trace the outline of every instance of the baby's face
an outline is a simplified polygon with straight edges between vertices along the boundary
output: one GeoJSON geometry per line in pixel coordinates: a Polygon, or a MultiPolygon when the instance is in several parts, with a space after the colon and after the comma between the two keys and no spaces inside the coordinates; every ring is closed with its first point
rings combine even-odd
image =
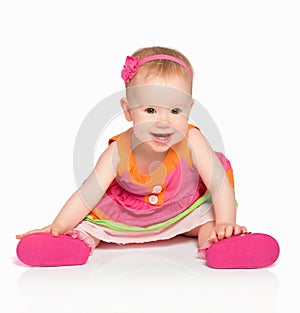
{"type": "Polygon", "coordinates": [[[127,88],[127,102],[128,112],[127,119],[133,121],[133,126],[134,134],[139,144],[145,144],[154,151],[159,152],[165,152],[172,146],[180,141],[186,136],[188,129],[188,124],[189,116],[193,101],[190,91],[190,83],[185,79],[178,77],[165,79],[159,78],[148,80],[145,82],[141,82],[137,85],[127,88]]]}

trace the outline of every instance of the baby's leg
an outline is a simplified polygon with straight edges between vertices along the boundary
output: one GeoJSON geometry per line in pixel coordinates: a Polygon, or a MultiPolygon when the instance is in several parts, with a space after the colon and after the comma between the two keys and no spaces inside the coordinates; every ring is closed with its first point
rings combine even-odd
{"type": "Polygon", "coordinates": [[[65,234],[70,236],[73,238],[77,238],[85,242],[91,249],[91,254],[95,248],[99,245],[100,241],[98,238],[94,237],[90,234],[87,232],[80,229],[75,229],[65,234]]]}
{"type": "Polygon", "coordinates": [[[199,246],[198,253],[198,257],[202,259],[206,259],[206,252],[207,248],[211,246],[211,244],[208,240],[211,233],[215,225],[215,221],[209,221],[202,225],[201,225],[194,229],[184,234],[185,236],[196,237],[198,238],[198,248],[199,246]]]}
{"type": "Polygon", "coordinates": [[[200,226],[198,232],[197,237],[198,235],[198,243],[199,247],[202,247],[204,243],[206,243],[209,239],[211,233],[215,225],[215,221],[210,221],[200,226]]]}
{"type": "Polygon", "coordinates": [[[199,247],[203,246],[204,243],[208,241],[210,234],[213,229],[215,225],[215,223],[214,221],[210,221],[206,223],[193,229],[190,231],[183,234],[183,235],[191,237],[198,237],[198,243],[199,247]]]}

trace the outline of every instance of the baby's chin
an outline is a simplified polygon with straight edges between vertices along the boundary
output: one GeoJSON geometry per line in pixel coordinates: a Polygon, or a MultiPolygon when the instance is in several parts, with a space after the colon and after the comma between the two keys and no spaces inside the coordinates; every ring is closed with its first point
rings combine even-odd
{"type": "Polygon", "coordinates": [[[156,153],[163,153],[168,151],[171,147],[170,145],[166,144],[158,143],[154,141],[150,141],[149,143],[148,141],[148,145],[151,150],[156,153]]]}

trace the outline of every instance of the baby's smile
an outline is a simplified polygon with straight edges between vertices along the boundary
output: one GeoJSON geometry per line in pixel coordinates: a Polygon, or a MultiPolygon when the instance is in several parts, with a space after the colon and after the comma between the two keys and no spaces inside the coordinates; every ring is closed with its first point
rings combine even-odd
{"type": "Polygon", "coordinates": [[[162,143],[167,143],[171,138],[171,136],[175,133],[151,133],[152,136],[155,142],[162,143]]]}

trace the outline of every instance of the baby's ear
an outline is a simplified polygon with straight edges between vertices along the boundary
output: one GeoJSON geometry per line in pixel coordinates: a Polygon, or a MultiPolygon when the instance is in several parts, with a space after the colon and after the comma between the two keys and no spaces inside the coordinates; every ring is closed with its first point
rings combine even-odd
{"type": "Polygon", "coordinates": [[[123,110],[123,112],[127,121],[132,121],[132,119],[129,106],[127,99],[124,97],[122,97],[120,101],[121,106],[123,110]]]}

